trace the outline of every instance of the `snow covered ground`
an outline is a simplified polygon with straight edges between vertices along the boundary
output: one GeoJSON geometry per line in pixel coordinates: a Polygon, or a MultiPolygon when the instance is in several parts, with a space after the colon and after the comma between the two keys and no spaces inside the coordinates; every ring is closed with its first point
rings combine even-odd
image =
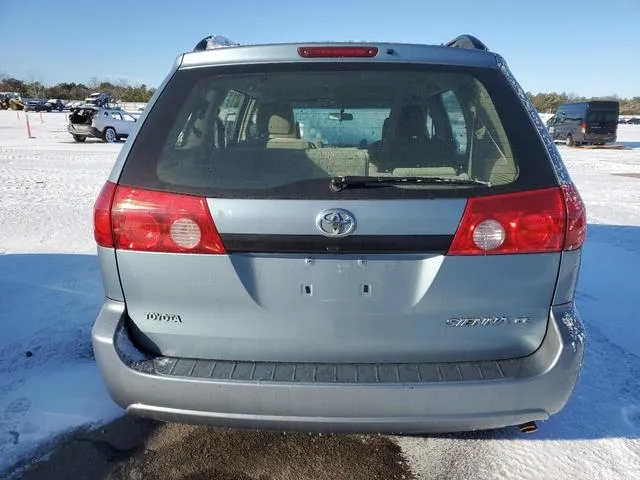
{"type": "Polygon", "coordinates": [[[1,111],[0,119],[0,472],[10,464],[28,457],[33,448],[46,445],[47,441],[71,429],[116,418],[122,412],[110,400],[101,382],[92,356],[90,330],[102,300],[99,272],[92,239],[92,204],[108,173],[121,146],[88,141],[84,144],[75,144],[65,130],[65,114],[57,113],[42,114],[30,114],[33,139],[26,139],[24,113],[1,111]]]}
{"type": "MultiPolygon", "coordinates": [[[[65,114],[30,114],[33,139],[26,139],[24,113],[0,111],[0,473],[15,462],[27,460],[61,434],[118,417],[122,411],[109,400],[92,359],[89,332],[100,305],[102,295],[91,229],[91,207],[121,146],[89,141],[84,144],[74,144],[65,130],[65,114]]],[[[620,125],[619,138],[630,150],[594,150],[559,148],[586,203],[590,222],[577,301],[588,331],[588,350],[581,379],[566,409],[541,425],[537,435],[523,436],[510,429],[472,434],[396,438],[418,478],[548,479],[553,478],[640,478],[640,302],[638,274],[640,270],[640,179],[619,174],[640,174],[640,126],[620,125]]]]}

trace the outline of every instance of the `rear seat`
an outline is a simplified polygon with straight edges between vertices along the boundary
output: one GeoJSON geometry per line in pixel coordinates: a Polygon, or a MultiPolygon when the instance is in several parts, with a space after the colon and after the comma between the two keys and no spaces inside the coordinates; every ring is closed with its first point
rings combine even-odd
{"type": "Polygon", "coordinates": [[[329,176],[355,175],[361,176],[370,174],[369,167],[370,168],[368,151],[354,147],[346,148],[323,148],[306,150],[306,155],[314,164],[325,172],[329,176]]]}
{"type": "Polygon", "coordinates": [[[273,182],[280,183],[284,180],[292,181],[306,179],[343,175],[367,175],[368,155],[366,151],[356,148],[318,148],[314,149],[280,148],[273,148],[239,146],[219,152],[218,157],[214,162],[208,175],[212,174],[221,180],[225,178],[243,182],[247,181],[268,184],[273,182]]]}
{"type": "MultiPolygon", "coordinates": [[[[354,147],[332,148],[271,148],[248,146],[234,147],[219,151],[210,163],[193,164],[184,170],[180,164],[172,166],[164,164],[160,176],[177,177],[186,175],[197,178],[182,179],[198,185],[209,186],[219,184],[222,188],[225,183],[232,183],[238,188],[242,187],[251,188],[270,187],[295,181],[336,176],[392,175],[399,176],[457,176],[454,167],[412,167],[396,168],[391,172],[380,172],[376,166],[369,161],[369,153],[365,150],[354,147]]],[[[180,163],[185,162],[187,157],[183,156],[180,163]]]]}

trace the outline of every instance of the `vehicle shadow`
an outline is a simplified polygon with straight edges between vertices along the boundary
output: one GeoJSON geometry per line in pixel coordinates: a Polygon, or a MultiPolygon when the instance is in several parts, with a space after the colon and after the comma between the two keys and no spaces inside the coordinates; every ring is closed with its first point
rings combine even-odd
{"type": "Polygon", "coordinates": [[[118,412],[108,397],[97,375],[90,338],[90,331],[103,297],[97,258],[93,255],[44,254],[0,254],[0,324],[2,331],[0,338],[0,466],[17,462],[57,431],[76,428],[94,419],[114,417],[118,412]]]}
{"type": "Polygon", "coordinates": [[[29,369],[47,362],[63,359],[70,361],[92,358],[90,331],[101,304],[103,296],[97,257],[93,255],[55,254],[0,254],[0,323],[4,333],[0,337],[0,374],[7,373],[20,369],[29,369]]]}
{"type": "Polygon", "coordinates": [[[621,142],[617,142],[617,144],[623,145],[631,149],[640,148],[640,142],[634,141],[619,141],[621,142]]]}

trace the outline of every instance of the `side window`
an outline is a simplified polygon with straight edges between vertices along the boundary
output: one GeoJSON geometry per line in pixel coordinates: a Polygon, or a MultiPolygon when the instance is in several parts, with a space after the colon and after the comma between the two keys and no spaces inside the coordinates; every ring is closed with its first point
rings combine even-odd
{"type": "Polygon", "coordinates": [[[441,95],[443,104],[450,122],[453,140],[456,151],[459,154],[465,154],[467,150],[468,134],[467,127],[462,109],[457,97],[453,91],[450,90],[445,92],[441,95]]]}
{"type": "Polygon", "coordinates": [[[432,139],[435,135],[435,126],[432,115],[430,110],[427,110],[426,115],[426,127],[427,137],[432,139]]]}
{"type": "Polygon", "coordinates": [[[111,116],[112,119],[118,120],[122,120],[122,117],[120,113],[116,112],[111,112],[110,116],[111,116]]]}
{"type": "Polygon", "coordinates": [[[244,94],[235,90],[229,90],[227,94],[220,105],[219,118],[224,129],[227,145],[237,142],[239,134],[239,123],[241,120],[242,107],[244,106],[247,96],[244,94]]]}

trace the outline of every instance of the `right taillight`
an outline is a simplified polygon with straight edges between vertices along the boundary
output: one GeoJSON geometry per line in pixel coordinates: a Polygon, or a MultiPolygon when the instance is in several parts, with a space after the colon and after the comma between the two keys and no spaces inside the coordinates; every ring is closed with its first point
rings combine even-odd
{"type": "Polygon", "coordinates": [[[574,250],[580,248],[583,244],[586,237],[586,228],[587,222],[585,206],[575,186],[571,184],[561,187],[565,201],[567,213],[567,220],[566,235],[564,245],[564,250],[574,250]]]}
{"type": "Polygon", "coordinates": [[[571,185],[558,188],[552,188],[469,199],[459,226],[447,255],[481,255],[555,252],[579,248],[584,240],[586,222],[584,206],[575,188],[571,185]]]}
{"type": "Polygon", "coordinates": [[[97,243],[102,246],[125,250],[156,252],[217,254],[224,254],[226,251],[212,218],[205,197],[162,192],[112,184],[108,182],[100,195],[94,211],[94,228],[97,243]]]}

